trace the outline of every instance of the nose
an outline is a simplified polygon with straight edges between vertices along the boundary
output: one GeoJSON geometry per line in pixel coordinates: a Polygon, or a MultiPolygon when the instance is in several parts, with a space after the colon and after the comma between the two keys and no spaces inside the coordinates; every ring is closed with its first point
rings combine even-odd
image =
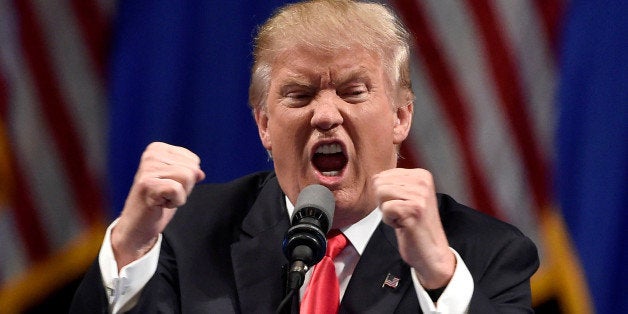
{"type": "Polygon", "coordinates": [[[343,123],[343,117],[339,109],[337,101],[338,101],[336,93],[329,92],[327,93],[322,93],[314,100],[313,113],[311,120],[312,127],[325,131],[332,129],[343,123]]]}

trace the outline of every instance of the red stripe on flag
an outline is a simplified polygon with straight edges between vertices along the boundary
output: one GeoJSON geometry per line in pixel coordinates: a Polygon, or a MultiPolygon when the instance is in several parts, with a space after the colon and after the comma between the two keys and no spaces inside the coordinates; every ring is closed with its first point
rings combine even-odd
{"type": "Polygon", "coordinates": [[[487,188],[487,180],[482,172],[473,150],[473,144],[469,136],[471,134],[467,110],[468,106],[461,96],[460,89],[457,85],[444,58],[441,54],[437,40],[427,22],[425,11],[419,1],[407,0],[393,1],[399,10],[397,10],[414,36],[415,41],[418,47],[418,53],[423,60],[424,65],[434,86],[437,98],[448,118],[460,144],[462,155],[468,175],[466,176],[475,207],[494,216],[500,216],[487,188]]]}
{"type": "Polygon", "coordinates": [[[522,89],[523,87],[512,51],[501,32],[502,27],[498,24],[495,14],[495,10],[488,2],[468,0],[468,3],[476,24],[479,28],[481,41],[488,56],[488,68],[497,91],[499,102],[507,117],[507,124],[511,131],[517,144],[517,148],[525,166],[525,172],[538,209],[544,208],[549,203],[549,186],[548,181],[550,176],[532,127],[527,109],[526,102],[522,89]]]}
{"type": "Polygon", "coordinates": [[[71,3],[72,8],[80,26],[80,30],[82,33],[82,37],[85,42],[92,60],[92,64],[96,66],[101,79],[105,77],[105,66],[107,57],[109,41],[108,24],[105,15],[101,12],[97,3],[93,0],[72,0],[71,3]]]}
{"type": "Polygon", "coordinates": [[[2,72],[2,68],[0,68],[0,118],[7,122],[7,118],[8,111],[7,113],[9,95],[7,82],[2,72]]]}
{"type": "Polygon", "coordinates": [[[15,190],[11,192],[12,198],[12,202],[11,207],[15,217],[17,226],[22,238],[27,244],[26,249],[30,260],[35,261],[40,261],[47,257],[50,252],[50,248],[39,216],[36,212],[31,190],[27,185],[20,167],[14,154],[10,152],[10,156],[13,168],[13,177],[15,190]]]}
{"type": "Polygon", "coordinates": [[[19,13],[20,39],[29,68],[32,72],[44,117],[61,156],[61,160],[68,175],[68,181],[78,204],[79,209],[87,224],[92,225],[100,220],[102,204],[95,179],[91,176],[85,159],[85,155],[71,116],[68,111],[61,92],[58,87],[57,78],[54,74],[50,56],[47,52],[44,37],[41,31],[41,26],[37,20],[35,12],[30,1],[15,1],[19,13]]]}
{"type": "MultiPolygon", "coordinates": [[[[9,198],[8,210],[11,210],[16,224],[16,228],[24,242],[27,255],[30,261],[41,261],[46,257],[50,250],[40,217],[37,212],[33,201],[31,197],[33,195],[22,174],[21,167],[13,151],[9,150],[2,152],[8,160],[8,166],[12,174],[10,178],[4,178],[4,180],[10,180],[11,184],[3,185],[2,188],[10,189],[6,193],[9,198]]],[[[7,110],[2,110],[0,117],[0,127],[7,127],[7,110]]],[[[9,132],[0,132],[0,136],[8,136],[9,132]]]]}
{"type": "Polygon", "coordinates": [[[559,38],[562,28],[561,23],[563,19],[565,4],[564,0],[535,0],[534,2],[541,17],[542,21],[542,25],[554,54],[556,56],[559,50],[559,38]]]}

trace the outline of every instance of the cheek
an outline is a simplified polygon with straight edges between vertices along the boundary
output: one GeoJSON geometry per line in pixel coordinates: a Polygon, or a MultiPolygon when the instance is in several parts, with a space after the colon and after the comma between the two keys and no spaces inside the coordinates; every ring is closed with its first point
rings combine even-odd
{"type": "Polygon", "coordinates": [[[286,110],[278,110],[274,112],[272,117],[269,121],[268,130],[269,128],[269,135],[274,147],[282,146],[282,149],[288,150],[292,149],[290,146],[296,146],[298,147],[307,141],[309,121],[304,113],[300,112],[300,110],[288,109],[286,110]]]}
{"type": "Polygon", "coordinates": [[[368,134],[371,136],[371,140],[379,142],[388,141],[390,136],[392,136],[394,127],[394,121],[392,113],[390,111],[378,110],[367,112],[361,115],[357,123],[360,127],[362,133],[368,134]]]}
{"type": "Polygon", "coordinates": [[[383,159],[388,160],[391,152],[395,151],[394,121],[391,112],[378,111],[370,114],[364,115],[358,120],[356,120],[356,136],[353,138],[357,141],[355,144],[358,150],[363,150],[362,155],[370,156],[379,163],[383,159]]]}

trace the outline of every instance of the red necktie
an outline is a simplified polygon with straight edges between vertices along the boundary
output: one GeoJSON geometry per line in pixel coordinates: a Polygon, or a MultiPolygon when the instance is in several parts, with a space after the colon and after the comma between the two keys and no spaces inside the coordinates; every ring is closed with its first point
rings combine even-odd
{"type": "Polygon", "coordinates": [[[340,297],[338,281],[333,260],[345,247],[349,241],[339,230],[335,229],[330,231],[327,236],[328,240],[326,254],[319,263],[315,266],[312,276],[301,303],[300,310],[300,314],[308,314],[337,313],[340,297]]]}

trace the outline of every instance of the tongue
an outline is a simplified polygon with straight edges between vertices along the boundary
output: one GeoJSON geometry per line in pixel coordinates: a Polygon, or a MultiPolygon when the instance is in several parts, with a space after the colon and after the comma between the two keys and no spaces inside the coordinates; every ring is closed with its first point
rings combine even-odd
{"type": "Polygon", "coordinates": [[[345,156],[341,153],[334,154],[315,154],[313,158],[313,163],[316,168],[322,172],[337,171],[343,170],[342,169],[345,165],[347,161],[345,156]]]}

